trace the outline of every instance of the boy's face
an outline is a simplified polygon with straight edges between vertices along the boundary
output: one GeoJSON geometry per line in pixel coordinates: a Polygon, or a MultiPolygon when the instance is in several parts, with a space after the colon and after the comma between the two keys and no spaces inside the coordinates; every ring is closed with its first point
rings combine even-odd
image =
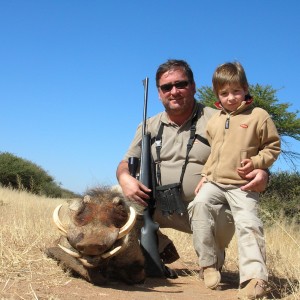
{"type": "Polygon", "coordinates": [[[237,109],[245,99],[246,94],[247,95],[248,91],[249,90],[245,89],[238,84],[228,84],[224,86],[218,91],[218,98],[222,105],[226,110],[231,112],[237,110],[237,109]]]}

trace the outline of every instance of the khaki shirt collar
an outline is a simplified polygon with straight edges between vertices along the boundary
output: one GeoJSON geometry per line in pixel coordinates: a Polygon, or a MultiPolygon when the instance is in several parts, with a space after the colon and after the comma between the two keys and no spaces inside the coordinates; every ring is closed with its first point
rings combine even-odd
{"type": "MultiPolygon", "coordinates": [[[[184,126],[186,124],[190,121],[191,121],[191,120],[197,111],[198,109],[198,105],[195,99],[194,102],[194,107],[192,113],[189,117],[180,127],[184,126]]],[[[161,122],[165,123],[166,124],[174,124],[169,118],[165,110],[162,114],[161,118],[161,122]]]]}

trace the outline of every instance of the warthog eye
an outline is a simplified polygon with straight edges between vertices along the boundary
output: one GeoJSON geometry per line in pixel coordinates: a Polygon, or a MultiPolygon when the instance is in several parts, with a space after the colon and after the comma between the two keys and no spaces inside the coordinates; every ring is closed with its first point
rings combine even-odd
{"type": "Polygon", "coordinates": [[[115,206],[112,213],[112,219],[115,226],[119,228],[123,226],[126,222],[128,218],[128,213],[123,205],[119,204],[120,205],[115,206]]]}
{"type": "Polygon", "coordinates": [[[93,210],[90,206],[89,204],[85,204],[87,205],[82,205],[78,211],[76,213],[74,217],[74,220],[78,226],[82,226],[85,225],[90,222],[93,218],[93,210]]]}

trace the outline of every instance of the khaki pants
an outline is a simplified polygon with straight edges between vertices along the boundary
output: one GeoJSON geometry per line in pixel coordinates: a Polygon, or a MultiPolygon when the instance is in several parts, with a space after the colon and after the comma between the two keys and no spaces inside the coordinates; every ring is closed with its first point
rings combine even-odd
{"type": "MultiPolygon", "coordinates": [[[[217,242],[217,251],[219,267],[222,267],[224,263],[224,257],[225,249],[228,245],[233,237],[234,231],[234,226],[232,217],[231,212],[228,205],[226,204],[224,205],[219,205],[219,217],[216,223],[217,231],[219,233],[216,238],[217,242]]],[[[192,235],[192,232],[188,213],[186,213],[181,216],[176,213],[169,216],[163,216],[160,210],[156,209],[154,216],[154,220],[159,224],[160,228],[171,228],[182,232],[191,233],[192,235]]],[[[159,242],[159,252],[161,253],[168,244],[172,242],[166,235],[163,235],[159,230],[158,234],[159,242]]]]}
{"type": "Polygon", "coordinates": [[[189,204],[189,212],[193,234],[194,246],[199,257],[199,264],[204,267],[216,264],[218,266],[220,265],[219,258],[219,250],[222,246],[220,244],[220,236],[226,233],[227,229],[216,225],[220,217],[220,206],[228,203],[232,213],[235,225],[238,244],[240,280],[241,283],[250,279],[255,278],[262,279],[267,281],[268,275],[265,262],[266,258],[265,249],[265,243],[262,223],[257,214],[258,202],[258,193],[254,192],[245,192],[236,186],[219,185],[209,182],[203,185],[200,191],[193,201],[189,204]]]}

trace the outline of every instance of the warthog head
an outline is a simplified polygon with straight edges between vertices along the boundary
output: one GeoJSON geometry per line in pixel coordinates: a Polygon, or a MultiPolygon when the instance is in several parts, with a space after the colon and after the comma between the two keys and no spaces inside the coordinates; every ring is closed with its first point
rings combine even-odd
{"type": "Polygon", "coordinates": [[[135,209],[127,204],[122,195],[107,188],[93,189],[82,199],[77,199],[72,201],[67,205],[60,205],[54,210],[53,217],[54,222],[61,233],[61,235],[54,252],[54,248],[49,248],[50,255],[63,262],[64,265],[86,278],[87,280],[97,284],[101,284],[111,277],[116,277],[128,283],[142,282],[145,278],[144,267],[144,258],[138,242],[138,230],[136,227],[136,219],[137,217],[135,209]]]}

